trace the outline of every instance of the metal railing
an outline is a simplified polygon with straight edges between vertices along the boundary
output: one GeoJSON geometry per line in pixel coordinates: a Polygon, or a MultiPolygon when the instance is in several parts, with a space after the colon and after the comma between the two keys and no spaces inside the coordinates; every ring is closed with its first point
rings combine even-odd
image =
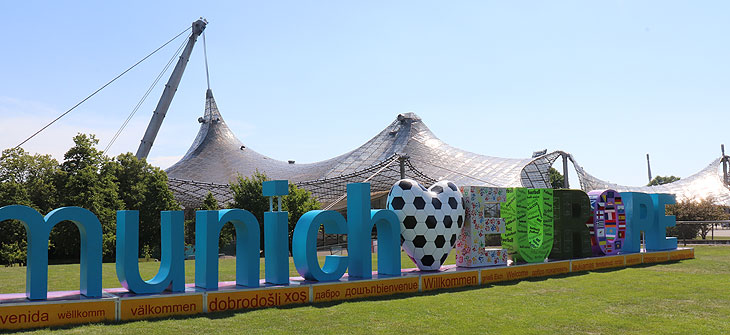
{"type": "Polygon", "coordinates": [[[675,229],[678,236],[686,246],[688,240],[697,243],[721,243],[730,244],[730,220],[703,220],[701,221],[676,221],[676,226],[669,229],[675,229]],[[682,229],[687,226],[695,226],[695,229],[682,229]]]}

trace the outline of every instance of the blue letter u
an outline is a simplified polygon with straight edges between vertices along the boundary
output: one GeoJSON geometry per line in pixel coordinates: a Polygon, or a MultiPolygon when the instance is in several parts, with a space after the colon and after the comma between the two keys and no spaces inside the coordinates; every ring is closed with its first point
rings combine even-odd
{"type": "Polygon", "coordinates": [[[142,294],[150,294],[159,293],[167,289],[176,292],[184,292],[185,288],[184,255],[184,220],[182,211],[161,211],[161,262],[159,271],[152,280],[144,281],[140,276],[138,263],[139,241],[139,211],[126,210],[117,212],[117,225],[116,264],[117,276],[122,286],[133,293],[142,294]]]}

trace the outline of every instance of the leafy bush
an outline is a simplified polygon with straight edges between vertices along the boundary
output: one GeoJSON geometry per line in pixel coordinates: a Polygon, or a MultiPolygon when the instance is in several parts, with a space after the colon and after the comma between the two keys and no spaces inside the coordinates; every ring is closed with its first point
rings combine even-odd
{"type": "MultiPolygon", "coordinates": [[[[241,208],[250,211],[257,219],[259,223],[261,231],[260,241],[262,250],[264,249],[263,228],[263,216],[264,212],[269,211],[269,200],[262,194],[263,182],[270,179],[264,174],[257,171],[250,177],[243,177],[239,175],[236,182],[230,185],[234,195],[234,199],[231,205],[235,208],[241,208]]],[[[289,239],[289,245],[291,251],[291,241],[296,223],[303,214],[311,210],[320,209],[321,207],[320,203],[312,196],[310,192],[299,188],[293,184],[289,184],[289,195],[282,196],[282,210],[288,212],[289,219],[288,223],[289,239]]]]}
{"type": "MultiPolygon", "coordinates": [[[[672,205],[667,205],[666,211],[667,215],[675,215],[677,221],[706,221],[725,220],[729,217],[725,211],[723,206],[715,205],[713,198],[707,198],[699,201],[692,199],[684,199],[676,204],[672,205]]],[[[675,236],[681,239],[695,239],[699,233],[704,240],[710,229],[710,224],[698,222],[691,224],[678,224],[677,226],[667,228],[667,236],[675,236]]]]}
{"type": "Polygon", "coordinates": [[[17,264],[21,266],[25,266],[27,262],[27,246],[25,240],[21,240],[10,243],[2,243],[0,246],[0,262],[6,266],[11,266],[17,264]]]}

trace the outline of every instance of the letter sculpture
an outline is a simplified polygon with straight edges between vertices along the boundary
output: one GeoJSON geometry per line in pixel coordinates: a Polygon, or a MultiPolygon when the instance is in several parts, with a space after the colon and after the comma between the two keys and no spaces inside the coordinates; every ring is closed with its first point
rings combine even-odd
{"type": "Polygon", "coordinates": [[[523,260],[529,263],[542,262],[548,257],[553,245],[553,189],[535,189],[513,188],[507,190],[506,202],[502,205],[501,215],[505,220],[506,226],[502,238],[502,246],[509,250],[515,260],[523,260]]]}
{"type": "Polygon", "coordinates": [[[298,273],[307,280],[318,281],[335,281],[340,279],[345,272],[348,266],[348,256],[332,255],[326,256],[324,265],[321,269],[317,257],[317,248],[316,243],[320,225],[324,225],[324,234],[347,234],[348,230],[347,224],[343,216],[339,213],[335,211],[331,211],[313,210],[302,215],[295,227],[293,239],[293,259],[298,273]]]}
{"type": "Polygon", "coordinates": [[[476,267],[500,265],[507,264],[508,250],[501,248],[487,248],[486,239],[488,235],[502,234],[505,229],[505,220],[499,217],[499,204],[505,202],[507,189],[503,188],[472,186],[465,186],[461,188],[465,211],[465,221],[456,243],[456,265],[462,267],[476,267]]]}
{"type": "Polygon", "coordinates": [[[553,200],[554,238],[553,247],[549,258],[554,259],[565,259],[590,257],[592,253],[591,236],[589,231],[585,223],[591,216],[591,204],[589,198],[585,192],[578,190],[559,189],[553,191],[553,200]]]}
{"type": "Polygon", "coordinates": [[[126,211],[117,211],[117,226],[116,263],[117,276],[123,287],[134,293],[143,294],[160,293],[167,289],[174,292],[185,292],[184,233],[184,219],[182,211],[161,211],[161,262],[159,271],[152,280],[145,281],[140,277],[138,260],[139,246],[139,211],[124,210],[126,211]]]}
{"type": "Polygon", "coordinates": [[[646,248],[650,251],[655,251],[672,250],[677,249],[677,237],[666,237],[666,228],[676,226],[676,220],[675,216],[669,216],[665,215],[666,205],[676,203],[675,196],[672,194],[650,194],[655,211],[655,217],[654,224],[648,230],[646,237],[646,248]]]}
{"type": "Polygon", "coordinates": [[[196,211],[196,235],[195,286],[208,290],[218,290],[218,256],[220,231],[226,223],[230,222],[235,226],[236,242],[236,285],[250,287],[259,287],[260,259],[260,230],[258,221],[249,211],[238,209],[229,209],[214,211],[196,211]]]}
{"type": "Polygon", "coordinates": [[[420,270],[427,271],[439,270],[454,246],[464,221],[464,209],[462,203],[462,195],[458,188],[453,182],[445,181],[439,181],[427,189],[416,181],[409,179],[403,179],[393,185],[388,196],[387,207],[395,212],[399,219],[403,249],[420,270]]]}
{"type": "Polygon", "coordinates": [[[614,190],[594,190],[588,193],[591,203],[593,215],[589,219],[586,224],[589,228],[591,233],[591,242],[594,255],[613,255],[617,254],[622,250],[626,234],[627,227],[625,206],[620,193],[614,190]]]}
{"type": "Polygon", "coordinates": [[[282,210],[282,206],[281,197],[289,193],[287,180],[275,180],[273,181],[263,181],[262,190],[263,195],[269,197],[270,211],[264,213],[264,233],[265,263],[265,282],[272,284],[283,285],[289,283],[289,265],[288,256],[289,252],[288,229],[288,212],[282,210]],[[278,211],[273,211],[273,197],[278,196],[278,211]]]}
{"type": "Polygon", "coordinates": [[[26,297],[31,300],[47,300],[48,278],[48,256],[49,238],[51,230],[57,223],[64,221],[71,221],[78,227],[80,235],[80,294],[90,298],[98,298],[102,296],[102,231],[101,224],[96,216],[88,210],[78,207],[64,207],[53,210],[44,217],[34,209],[26,206],[18,205],[11,205],[0,208],[0,221],[13,219],[21,221],[27,233],[27,259],[26,282],[26,297]]]}
{"type": "Polygon", "coordinates": [[[348,241],[349,267],[348,273],[350,277],[372,279],[371,234],[373,227],[377,227],[378,255],[378,275],[398,276],[401,274],[400,253],[400,222],[396,214],[390,210],[370,210],[370,183],[352,183],[347,185],[348,200],[347,205],[348,241]]]}

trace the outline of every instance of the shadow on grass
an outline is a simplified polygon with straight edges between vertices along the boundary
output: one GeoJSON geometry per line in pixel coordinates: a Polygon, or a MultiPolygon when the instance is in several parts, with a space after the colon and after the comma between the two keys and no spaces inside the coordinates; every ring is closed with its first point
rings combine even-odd
{"type": "Polygon", "coordinates": [[[681,259],[658,263],[642,263],[624,267],[589,270],[565,273],[540,277],[531,277],[491,283],[487,284],[452,288],[444,288],[427,291],[377,296],[313,303],[292,304],[281,306],[264,307],[222,311],[184,315],[121,321],[114,321],[46,327],[1,331],[5,333],[17,333],[43,329],[56,330],[72,329],[90,325],[105,325],[114,326],[143,321],[152,323],[171,320],[186,320],[194,318],[205,318],[209,320],[218,320],[230,318],[240,314],[252,312],[264,309],[270,309],[289,310],[303,307],[328,308],[336,306],[346,302],[389,301],[428,296],[434,296],[443,294],[464,292],[485,289],[492,287],[504,287],[513,286],[523,282],[540,282],[552,279],[561,279],[584,276],[592,272],[603,273],[618,271],[629,268],[648,268],[656,265],[681,263],[681,259]]]}

